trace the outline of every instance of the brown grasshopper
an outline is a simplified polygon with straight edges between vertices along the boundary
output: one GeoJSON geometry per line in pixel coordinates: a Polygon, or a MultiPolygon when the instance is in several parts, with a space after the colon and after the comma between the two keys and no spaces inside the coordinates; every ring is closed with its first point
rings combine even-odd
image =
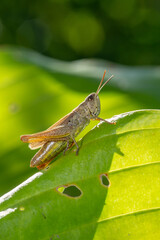
{"type": "Polygon", "coordinates": [[[115,124],[115,122],[110,122],[97,116],[100,114],[100,100],[98,95],[101,90],[113,77],[113,75],[102,85],[106,72],[105,70],[102,79],[96,92],[97,93],[92,93],[88,95],[86,99],[77,107],[73,111],[62,118],[46,130],[35,134],[21,136],[21,140],[24,142],[29,143],[29,148],[34,149],[41,148],[34,156],[31,161],[30,166],[32,167],[36,167],[40,170],[48,166],[48,165],[58,154],[64,150],[64,154],[74,143],[77,147],[76,154],[77,156],[79,149],[79,147],[75,139],[75,138],[90,122],[90,120],[97,120],[106,122],[110,124],[115,124]]]}

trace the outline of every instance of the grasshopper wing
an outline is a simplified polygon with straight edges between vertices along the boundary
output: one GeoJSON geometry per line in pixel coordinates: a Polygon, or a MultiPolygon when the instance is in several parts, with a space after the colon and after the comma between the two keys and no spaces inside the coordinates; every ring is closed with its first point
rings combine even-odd
{"type": "Polygon", "coordinates": [[[27,135],[23,135],[21,136],[21,140],[24,142],[30,143],[29,146],[31,149],[35,149],[40,147],[44,145],[43,144],[49,141],[65,141],[69,139],[70,137],[70,130],[71,130],[68,124],[69,119],[74,115],[74,112],[70,112],[72,113],[68,114],[62,118],[46,130],[35,134],[27,135]]]}
{"type": "MultiPolygon", "coordinates": [[[[48,130],[34,134],[26,135],[22,135],[21,138],[22,141],[28,143],[33,143],[39,142],[39,146],[37,143],[36,148],[38,148],[42,144],[43,146],[42,142],[53,141],[64,141],[68,139],[69,139],[70,134],[68,133],[70,132],[66,132],[66,127],[64,132],[64,126],[61,126],[57,127],[51,129],[53,130],[48,130]]],[[[32,146],[34,147],[34,145],[31,144],[31,148],[32,146]]]]}

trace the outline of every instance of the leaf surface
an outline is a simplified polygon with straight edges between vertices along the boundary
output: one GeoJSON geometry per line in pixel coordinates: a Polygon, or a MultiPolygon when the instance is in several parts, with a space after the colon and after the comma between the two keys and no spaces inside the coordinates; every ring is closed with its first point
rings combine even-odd
{"type": "Polygon", "coordinates": [[[0,223],[0,239],[7,239],[8,231],[10,234],[10,239],[96,239],[141,239],[160,239],[160,233],[159,227],[160,221],[160,164],[159,160],[160,152],[160,110],[142,110],[130,112],[113,117],[111,120],[115,119],[117,123],[115,126],[104,123],[98,125],[92,130],[79,142],[80,146],[80,151],[78,156],[75,155],[74,148],[67,152],[66,156],[62,156],[46,170],[35,174],[10,192],[1,197],[0,214],[1,218],[0,223]],[[102,183],[101,178],[102,174],[107,174],[110,184],[109,188],[102,183]],[[65,191],[69,185],[71,186],[69,192],[65,191]],[[69,193],[70,197],[65,194],[69,193]]]}

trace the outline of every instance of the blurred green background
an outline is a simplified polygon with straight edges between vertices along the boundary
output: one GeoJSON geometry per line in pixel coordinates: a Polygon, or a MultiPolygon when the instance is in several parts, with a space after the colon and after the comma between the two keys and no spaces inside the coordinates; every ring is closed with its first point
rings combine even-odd
{"type": "Polygon", "coordinates": [[[45,0],[47,1],[37,0],[30,1],[26,0],[1,0],[0,9],[0,44],[12,44],[18,46],[22,46],[33,49],[46,55],[63,60],[72,60],[91,57],[105,59],[119,63],[130,65],[159,64],[160,60],[160,0],[153,0],[142,1],[135,0],[111,0],[45,0]]]}
{"type": "MultiPolygon", "coordinates": [[[[145,108],[159,108],[160,100],[160,70],[159,66],[160,60],[160,1],[147,1],[125,0],[119,1],[97,0],[66,0],[58,1],[54,0],[38,1],[1,0],[0,7],[0,129],[0,183],[0,195],[10,190],[38,170],[29,168],[29,162],[35,152],[28,149],[27,144],[20,142],[20,135],[44,130],[73,109],[91,92],[95,91],[105,69],[109,70],[108,76],[114,74],[115,78],[104,88],[100,95],[102,107],[101,117],[106,118],[127,111],[145,108]]],[[[91,123],[80,137],[81,137],[96,124],[91,123]]]]}

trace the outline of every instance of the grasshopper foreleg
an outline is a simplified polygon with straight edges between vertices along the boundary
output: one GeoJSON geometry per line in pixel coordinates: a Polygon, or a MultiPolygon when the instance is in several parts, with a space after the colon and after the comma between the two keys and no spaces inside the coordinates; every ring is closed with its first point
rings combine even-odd
{"type": "Polygon", "coordinates": [[[109,124],[114,124],[115,126],[116,122],[110,122],[106,120],[99,117],[97,117],[96,120],[107,122],[109,124]]]}

